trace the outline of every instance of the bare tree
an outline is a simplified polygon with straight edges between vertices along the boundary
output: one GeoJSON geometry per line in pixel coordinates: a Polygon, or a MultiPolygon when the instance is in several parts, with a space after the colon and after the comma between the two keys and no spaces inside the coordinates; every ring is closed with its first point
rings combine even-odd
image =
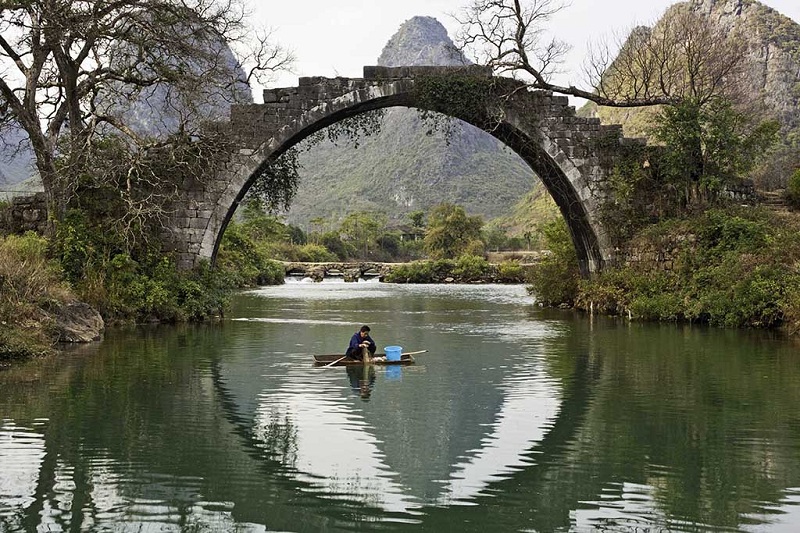
{"type": "Polygon", "coordinates": [[[27,133],[50,205],[63,208],[98,139],[111,132],[126,138],[135,148],[153,147],[153,139],[145,139],[113,111],[109,103],[133,98],[149,88],[162,84],[185,94],[210,81],[222,88],[265,76],[288,65],[292,58],[288,51],[271,43],[269,32],[251,39],[246,23],[247,12],[241,0],[11,0],[0,3],[0,123],[19,125],[27,133]],[[219,41],[224,42],[249,42],[249,72],[243,80],[230,79],[230,70],[220,63],[219,41]]]}
{"type": "Polygon", "coordinates": [[[498,73],[511,73],[526,80],[529,88],[548,90],[587,99],[604,106],[631,107],[675,103],[689,97],[702,102],[729,89],[742,63],[746,46],[744,42],[686,6],[680,6],[653,28],[635,28],[621,44],[616,57],[611,46],[604,45],[592,50],[585,70],[589,76],[589,87],[564,86],[551,82],[556,66],[562,62],[569,46],[555,38],[546,39],[546,24],[566,5],[556,0],[474,0],[457,19],[462,27],[456,39],[457,47],[475,57],[477,62],[490,66],[498,73]]]}

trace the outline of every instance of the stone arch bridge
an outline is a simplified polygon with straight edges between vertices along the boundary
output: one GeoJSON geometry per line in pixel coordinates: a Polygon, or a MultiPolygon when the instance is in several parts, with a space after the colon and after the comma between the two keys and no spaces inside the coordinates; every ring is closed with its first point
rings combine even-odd
{"type": "Polygon", "coordinates": [[[625,149],[640,142],[623,138],[621,126],[602,126],[598,119],[576,117],[567,97],[541,91],[530,91],[514,80],[492,76],[491,71],[482,66],[461,67],[364,67],[364,77],[359,79],[311,77],[300,78],[298,87],[264,90],[264,104],[233,105],[229,123],[213,126],[232,139],[237,147],[220,171],[183,185],[166,240],[167,251],[176,252],[181,268],[190,268],[203,258],[214,260],[223,233],[234,212],[259,173],[272,161],[305,138],[330,125],[368,111],[395,106],[414,107],[442,113],[466,121],[490,133],[515,151],[539,177],[559,207],[570,229],[584,276],[600,270],[613,258],[614,253],[602,224],[599,209],[604,197],[605,179],[625,149]],[[436,80],[473,79],[486,81],[492,96],[481,103],[486,109],[466,117],[425,96],[418,89],[426,81],[436,80]]]}

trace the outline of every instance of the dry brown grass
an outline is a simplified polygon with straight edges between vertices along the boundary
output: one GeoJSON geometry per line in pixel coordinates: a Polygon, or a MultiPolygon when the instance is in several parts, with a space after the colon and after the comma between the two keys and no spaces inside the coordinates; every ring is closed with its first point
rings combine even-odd
{"type": "Polygon", "coordinates": [[[17,355],[32,355],[48,351],[52,343],[50,332],[51,320],[46,310],[57,304],[74,300],[72,293],[63,281],[60,269],[46,258],[47,243],[45,239],[34,234],[19,236],[0,237],[0,359],[7,358],[17,355]]]}

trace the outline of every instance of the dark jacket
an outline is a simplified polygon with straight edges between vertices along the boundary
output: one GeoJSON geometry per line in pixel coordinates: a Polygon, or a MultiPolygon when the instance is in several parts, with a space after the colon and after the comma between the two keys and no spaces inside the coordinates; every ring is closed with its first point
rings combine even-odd
{"type": "Polygon", "coordinates": [[[346,352],[346,355],[351,357],[356,356],[360,357],[361,347],[360,349],[359,344],[365,342],[369,343],[368,349],[371,355],[376,352],[376,344],[372,338],[368,335],[362,339],[358,330],[351,338],[349,345],[346,352]]]}

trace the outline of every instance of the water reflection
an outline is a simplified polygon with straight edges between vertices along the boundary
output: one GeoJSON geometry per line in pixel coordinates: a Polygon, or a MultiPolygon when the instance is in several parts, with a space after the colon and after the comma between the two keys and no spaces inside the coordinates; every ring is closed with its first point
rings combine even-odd
{"type": "Polygon", "coordinates": [[[656,327],[543,312],[526,303],[524,291],[501,287],[388,287],[366,283],[351,287],[322,283],[313,294],[293,286],[256,291],[240,298],[232,320],[222,324],[110,331],[104,343],[66,357],[33,361],[0,373],[0,531],[73,530],[245,530],[334,531],[359,529],[594,531],[598,530],[743,531],[791,531],[800,518],[800,367],[795,346],[774,336],[700,328],[656,327]],[[335,353],[356,323],[373,323],[384,341],[430,350],[409,367],[312,368],[310,353],[335,353]],[[356,312],[347,291],[363,296],[356,312]]]}
{"type": "MultiPolygon", "coordinates": [[[[352,391],[365,401],[369,401],[375,383],[376,375],[375,367],[371,365],[365,365],[361,366],[346,366],[346,372],[352,391]]],[[[387,370],[392,369],[400,370],[399,366],[397,367],[388,367],[387,370]]]]}

